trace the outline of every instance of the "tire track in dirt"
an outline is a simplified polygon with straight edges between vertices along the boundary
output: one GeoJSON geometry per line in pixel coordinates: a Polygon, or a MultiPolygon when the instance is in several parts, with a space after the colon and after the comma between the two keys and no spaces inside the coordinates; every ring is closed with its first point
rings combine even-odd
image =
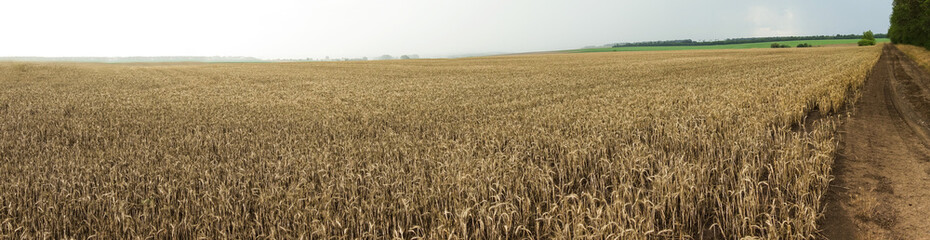
{"type": "Polygon", "coordinates": [[[825,215],[821,225],[824,237],[830,239],[930,239],[930,147],[930,79],[930,75],[891,44],[885,44],[881,57],[866,82],[860,99],[852,111],[851,116],[840,130],[840,143],[833,171],[835,178],[826,197],[825,215]]]}

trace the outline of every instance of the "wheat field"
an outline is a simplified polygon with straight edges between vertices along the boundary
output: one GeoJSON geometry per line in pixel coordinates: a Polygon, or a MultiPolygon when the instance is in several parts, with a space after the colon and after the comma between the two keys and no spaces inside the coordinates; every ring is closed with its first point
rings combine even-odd
{"type": "Polygon", "coordinates": [[[0,238],[105,239],[120,238],[433,239],[539,239],[562,238],[615,239],[737,239],[751,236],[767,239],[805,239],[817,236],[817,224],[830,176],[838,117],[827,117],[806,125],[807,112],[833,113],[852,100],[881,51],[879,47],[842,47],[834,48],[725,50],[527,55],[451,59],[313,63],[156,64],[0,63],[0,238]]]}
{"type": "Polygon", "coordinates": [[[930,51],[926,48],[912,45],[902,44],[895,44],[896,47],[903,52],[913,60],[920,66],[930,71],[930,51]]]}

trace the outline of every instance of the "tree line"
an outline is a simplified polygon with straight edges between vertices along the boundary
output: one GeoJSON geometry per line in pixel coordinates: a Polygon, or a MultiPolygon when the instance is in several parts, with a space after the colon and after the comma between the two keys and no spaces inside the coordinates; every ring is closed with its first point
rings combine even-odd
{"type": "Polygon", "coordinates": [[[893,12],[890,20],[891,24],[889,30],[889,35],[892,43],[899,43],[917,45],[930,49],[930,1],[924,0],[893,0],[893,12]]]}
{"type": "MultiPolygon", "coordinates": [[[[640,42],[630,43],[621,43],[613,44],[612,47],[632,47],[655,46],[700,46],[713,45],[736,44],[783,41],[810,40],[850,39],[859,39],[863,37],[863,35],[851,34],[839,34],[835,35],[803,36],[768,37],[738,38],[732,38],[724,40],[714,41],[694,41],[690,39],[677,40],[657,41],[640,42]]],[[[889,36],[886,34],[875,34],[874,37],[879,38],[885,38],[889,36]]]]}

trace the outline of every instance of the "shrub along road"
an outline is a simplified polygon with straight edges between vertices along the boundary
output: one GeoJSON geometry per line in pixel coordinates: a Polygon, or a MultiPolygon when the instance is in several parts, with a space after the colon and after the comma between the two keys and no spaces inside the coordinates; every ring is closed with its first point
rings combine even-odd
{"type": "Polygon", "coordinates": [[[928,136],[928,121],[930,117],[930,75],[892,45],[885,44],[881,58],[874,68],[864,87],[862,95],[846,124],[841,129],[841,144],[834,168],[835,179],[827,196],[826,215],[822,225],[824,236],[830,239],[930,239],[930,164],[930,142],[928,136]]]}

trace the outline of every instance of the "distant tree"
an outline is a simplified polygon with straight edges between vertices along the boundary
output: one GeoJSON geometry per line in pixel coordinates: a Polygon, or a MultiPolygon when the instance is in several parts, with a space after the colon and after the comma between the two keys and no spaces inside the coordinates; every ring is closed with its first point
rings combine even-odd
{"type": "Polygon", "coordinates": [[[407,60],[412,59],[407,55],[403,55],[399,58],[403,60],[407,60]]]}
{"type": "Polygon", "coordinates": [[[772,48],[790,48],[791,46],[784,44],[777,43],[773,43],[769,46],[772,48]]]}
{"type": "Polygon", "coordinates": [[[814,47],[810,44],[806,43],[800,43],[802,44],[798,44],[797,47],[799,48],[814,47]]]}
{"type": "Polygon", "coordinates": [[[874,35],[871,30],[870,30],[863,33],[863,37],[858,43],[859,46],[871,46],[876,44],[876,42],[874,36],[874,35]]]}

